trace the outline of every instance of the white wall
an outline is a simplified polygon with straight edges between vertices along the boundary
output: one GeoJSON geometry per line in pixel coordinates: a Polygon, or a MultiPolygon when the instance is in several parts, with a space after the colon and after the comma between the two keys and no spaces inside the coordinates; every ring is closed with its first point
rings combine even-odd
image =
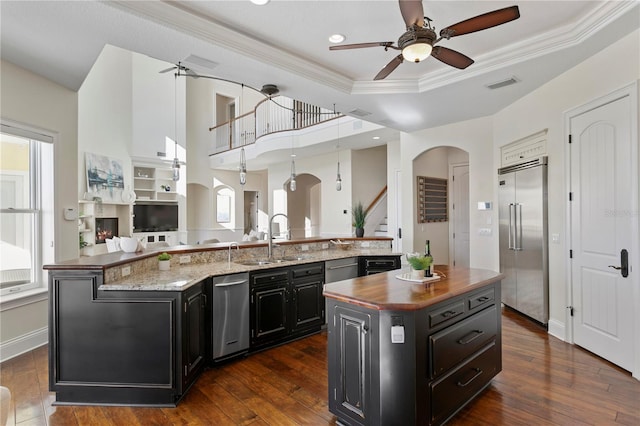
{"type": "Polygon", "coordinates": [[[549,243],[550,293],[550,320],[561,326],[565,324],[567,285],[568,231],[566,227],[567,201],[568,185],[566,175],[566,138],[564,126],[565,112],[611,92],[640,78],[640,31],[636,31],[509,106],[494,116],[494,161],[499,164],[499,147],[513,141],[548,128],[547,146],[549,159],[548,174],[549,188],[548,186],[549,234],[559,234],[560,238],[558,244],[549,243]]]}
{"type": "MultiPolygon", "coordinates": [[[[402,153],[401,158],[401,165],[403,172],[403,192],[402,196],[403,206],[402,218],[403,230],[403,251],[424,250],[424,240],[414,241],[415,230],[417,225],[415,217],[415,204],[416,184],[413,172],[414,160],[424,152],[437,147],[456,147],[469,153],[470,174],[469,197],[470,206],[477,205],[477,201],[494,200],[495,169],[493,163],[493,138],[492,119],[487,117],[457,123],[407,134],[401,134],[402,153]]],[[[470,212],[470,266],[498,270],[497,226],[493,225],[493,233],[489,236],[479,236],[476,229],[490,227],[486,222],[486,216],[471,207],[470,212]]],[[[432,245],[432,251],[437,250],[436,255],[448,259],[448,252],[439,254],[440,249],[432,245]]],[[[497,225],[497,212],[493,212],[494,216],[493,223],[497,225]]],[[[446,155],[442,162],[448,163],[449,159],[446,155]]]]}
{"type": "MultiPolygon", "coordinates": [[[[0,99],[0,111],[2,118],[41,129],[56,135],[54,150],[54,242],[56,263],[78,257],[78,243],[77,222],[63,220],[63,208],[77,206],[77,158],[78,98],[76,93],[6,61],[0,61],[0,91],[2,95],[0,99]]],[[[29,349],[47,342],[48,310],[47,296],[24,301],[24,304],[8,309],[3,305],[0,314],[0,343],[3,356],[20,346],[29,349]]]]}

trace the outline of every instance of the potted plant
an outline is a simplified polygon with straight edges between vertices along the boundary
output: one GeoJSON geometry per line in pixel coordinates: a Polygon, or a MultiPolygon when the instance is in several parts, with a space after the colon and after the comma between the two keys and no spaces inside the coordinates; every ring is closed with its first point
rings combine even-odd
{"type": "Polygon", "coordinates": [[[426,271],[430,269],[430,266],[432,261],[432,257],[430,256],[423,255],[419,253],[408,253],[406,256],[407,260],[410,265],[412,269],[411,273],[411,277],[415,279],[421,279],[425,277],[426,271]]]}
{"type": "Polygon", "coordinates": [[[165,271],[170,269],[170,260],[172,256],[166,252],[164,252],[159,255],[158,256],[158,260],[159,270],[165,271]]]}
{"type": "Polygon", "coordinates": [[[356,233],[356,237],[364,237],[364,228],[366,220],[366,213],[363,206],[361,202],[357,202],[354,206],[352,211],[353,221],[353,225],[355,228],[356,233]]]}

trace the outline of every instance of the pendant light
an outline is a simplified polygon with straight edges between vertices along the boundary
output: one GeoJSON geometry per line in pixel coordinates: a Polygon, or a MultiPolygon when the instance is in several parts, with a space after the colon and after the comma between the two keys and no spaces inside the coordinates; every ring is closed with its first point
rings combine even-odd
{"type": "Polygon", "coordinates": [[[296,191],[297,186],[296,185],[295,158],[296,154],[291,154],[291,169],[290,184],[290,188],[291,192],[296,191]]]}
{"type": "MultiPolygon", "coordinates": [[[[339,157],[340,149],[340,145],[339,118],[338,119],[338,126],[337,124],[338,132],[337,153],[338,157],[337,166],[336,187],[336,191],[341,191],[342,187],[342,182],[340,172],[340,161],[339,157]]],[[[334,105],[334,114],[335,112],[335,103],[334,105]]]]}
{"type": "Polygon", "coordinates": [[[246,157],[244,148],[244,144],[241,149],[240,157],[239,174],[240,183],[243,187],[246,183],[246,176],[247,172],[246,167],[246,157]]]}
{"type": "Polygon", "coordinates": [[[180,178],[180,165],[179,160],[177,154],[177,132],[178,134],[177,123],[177,78],[179,74],[179,67],[178,72],[174,74],[174,130],[175,134],[174,143],[174,158],[172,164],[172,180],[177,182],[180,178]]]}

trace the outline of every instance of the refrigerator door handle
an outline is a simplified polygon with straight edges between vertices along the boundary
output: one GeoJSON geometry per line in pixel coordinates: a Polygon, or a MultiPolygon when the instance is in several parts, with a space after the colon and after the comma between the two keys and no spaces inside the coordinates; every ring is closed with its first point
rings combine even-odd
{"type": "Polygon", "coordinates": [[[515,237],[516,235],[515,244],[515,250],[521,251],[523,249],[522,246],[522,204],[518,203],[517,202],[515,211],[516,215],[516,228],[515,237]]]}
{"type": "Polygon", "coordinates": [[[512,217],[513,203],[509,203],[509,212],[508,217],[509,215],[508,235],[508,249],[510,250],[514,250],[515,248],[513,243],[512,245],[512,240],[513,236],[512,235],[512,227],[513,229],[512,217]]]}

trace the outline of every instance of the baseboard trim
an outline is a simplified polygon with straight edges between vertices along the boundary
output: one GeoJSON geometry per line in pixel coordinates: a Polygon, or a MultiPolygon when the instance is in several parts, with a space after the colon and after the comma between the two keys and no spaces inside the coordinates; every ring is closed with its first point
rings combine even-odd
{"type": "Polygon", "coordinates": [[[565,324],[559,321],[555,320],[549,320],[548,325],[548,333],[553,336],[563,341],[566,341],[566,333],[565,324]]]}
{"type": "Polygon", "coordinates": [[[0,343],[0,362],[3,362],[32,350],[48,343],[48,327],[45,327],[7,341],[0,343]]]}

